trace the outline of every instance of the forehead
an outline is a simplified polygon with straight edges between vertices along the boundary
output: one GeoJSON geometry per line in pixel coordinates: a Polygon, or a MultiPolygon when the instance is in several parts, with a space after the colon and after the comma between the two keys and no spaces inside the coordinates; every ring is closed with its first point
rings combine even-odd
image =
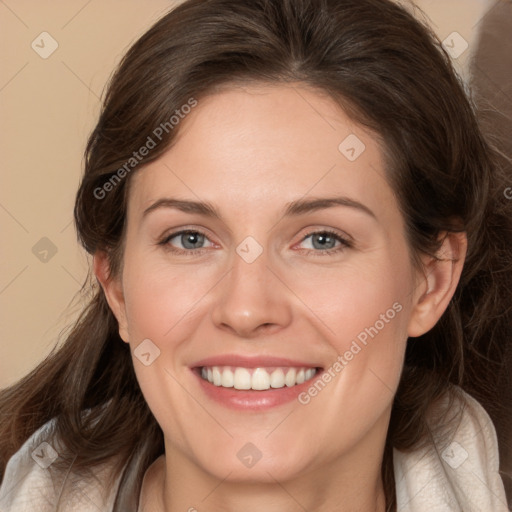
{"type": "Polygon", "coordinates": [[[382,147],[379,138],[350,119],[339,105],[327,95],[301,85],[269,85],[257,84],[225,88],[199,100],[197,106],[180,121],[178,135],[171,148],[158,159],[139,170],[134,176],[130,192],[129,209],[142,210],[163,195],[181,196],[210,202],[233,211],[250,208],[264,212],[307,195],[322,197],[337,193],[357,199],[386,217],[398,212],[392,191],[385,178],[382,147]]]}

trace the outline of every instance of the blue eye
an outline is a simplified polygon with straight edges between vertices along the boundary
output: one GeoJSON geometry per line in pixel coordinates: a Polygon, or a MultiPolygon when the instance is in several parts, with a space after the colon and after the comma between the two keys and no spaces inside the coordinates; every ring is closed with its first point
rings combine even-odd
{"type": "MultiPolygon", "coordinates": [[[[157,244],[165,247],[168,250],[176,254],[193,255],[203,252],[205,248],[213,246],[205,234],[196,230],[183,230],[169,234],[165,237],[157,244]],[[204,246],[205,241],[209,242],[210,246],[204,246]]],[[[326,255],[333,255],[341,252],[353,246],[352,242],[344,238],[334,231],[324,230],[320,230],[311,232],[302,239],[302,243],[311,238],[310,247],[302,250],[309,254],[317,255],[321,256],[326,255]]]]}
{"type": "Polygon", "coordinates": [[[312,239],[310,245],[314,249],[306,249],[308,254],[323,255],[331,255],[336,254],[348,248],[352,247],[352,243],[335,232],[327,230],[320,231],[315,231],[310,233],[303,238],[302,243],[308,239],[312,239]],[[336,247],[337,241],[339,245],[336,247]]]}
{"type": "Polygon", "coordinates": [[[336,243],[336,237],[324,232],[318,232],[307,236],[304,240],[311,238],[312,246],[317,249],[330,249],[335,247],[336,243]]]}
{"type": "Polygon", "coordinates": [[[167,247],[172,251],[181,253],[194,254],[201,251],[204,247],[202,245],[207,238],[206,235],[196,230],[183,230],[171,234],[165,237],[159,244],[167,247]],[[181,245],[181,247],[176,247],[170,242],[175,239],[177,239],[181,245]]]}

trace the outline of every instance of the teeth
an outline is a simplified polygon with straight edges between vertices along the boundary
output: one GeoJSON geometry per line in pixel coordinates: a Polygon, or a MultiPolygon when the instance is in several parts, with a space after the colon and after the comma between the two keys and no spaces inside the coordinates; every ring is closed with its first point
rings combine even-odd
{"type": "Polygon", "coordinates": [[[275,369],[270,376],[270,386],[273,388],[280,388],[284,387],[285,383],[285,375],[282,369],[275,369]]]}
{"type": "Polygon", "coordinates": [[[212,370],[212,374],[213,380],[214,385],[219,386],[221,385],[222,376],[218,368],[216,367],[215,366],[212,370]]]}
{"type": "Polygon", "coordinates": [[[291,368],[287,373],[285,378],[285,382],[286,386],[290,387],[296,384],[296,370],[293,368],[291,368]]]}
{"type": "Polygon", "coordinates": [[[216,386],[230,388],[234,388],[240,390],[267,390],[271,388],[281,388],[285,386],[290,387],[300,384],[310,379],[316,374],[317,370],[313,368],[297,368],[283,367],[272,369],[259,368],[251,369],[240,367],[215,367],[201,368],[201,377],[216,386]]]}
{"type": "Polygon", "coordinates": [[[233,387],[234,385],[234,377],[233,372],[229,369],[225,369],[221,374],[221,385],[224,387],[233,387]]]}
{"type": "Polygon", "coordinates": [[[246,368],[236,368],[234,375],[234,388],[241,390],[246,390],[251,389],[251,376],[249,372],[246,368]]]}
{"type": "Polygon", "coordinates": [[[270,376],[267,371],[261,368],[256,368],[253,373],[251,383],[251,388],[255,390],[265,390],[270,388],[270,376]]]}

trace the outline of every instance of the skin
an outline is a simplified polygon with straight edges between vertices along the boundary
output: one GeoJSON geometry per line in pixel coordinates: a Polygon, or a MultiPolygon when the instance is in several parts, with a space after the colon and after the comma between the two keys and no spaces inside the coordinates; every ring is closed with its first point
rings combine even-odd
{"type": "Polygon", "coordinates": [[[412,266],[399,207],[384,177],[384,162],[378,137],[355,123],[327,96],[302,84],[229,86],[203,99],[182,122],[175,146],[132,177],[127,216],[126,244],[121,275],[109,276],[107,254],[95,254],[94,269],[118,322],[121,337],[133,350],[148,337],[161,353],[148,367],[133,357],[134,368],[143,393],[165,436],[165,454],[150,467],[144,480],[140,510],[176,512],[190,510],[268,512],[325,511],[385,511],[385,504],[380,469],[392,403],[399,381],[408,336],[419,336],[433,327],[446,308],[458,284],[466,249],[465,234],[448,235],[440,252],[446,261],[438,262],[425,258],[422,272],[412,266]],[[306,405],[294,401],[263,412],[232,410],[205,397],[189,367],[204,357],[227,353],[271,355],[301,359],[329,369],[358,335],[377,321],[395,302],[403,307],[321,392],[306,405]],[[292,200],[345,196],[363,204],[375,214],[375,218],[353,207],[337,206],[286,218],[282,212],[292,200]],[[163,197],[209,202],[219,210],[221,220],[162,206],[143,217],[144,210],[163,197]],[[206,235],[198,255],[171,253],[169,246],[186,251],[179,235],[168,242],[166,247],[157,244],[165,236],[185,228],[198,230],[206,235]],[[352,238],[354,244],[328,256],[325,249],[341,247],[338,240],[323,248],[307,234],[328,229],[352,238]],[[352,163],[337,148],[349,134],[355,134],[367,147],[352,163]],[[250,235],[264,250],[250,265],[236,253],[236,247],[250,235]],[[237,452],[250,441],[263,455],[256,465],[247,469],[236,456],[237,452]]]}

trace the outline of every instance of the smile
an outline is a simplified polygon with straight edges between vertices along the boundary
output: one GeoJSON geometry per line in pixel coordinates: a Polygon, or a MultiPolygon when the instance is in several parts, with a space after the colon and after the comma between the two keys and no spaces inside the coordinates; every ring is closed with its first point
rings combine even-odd
{"type": "Polygon", "coordinates": [[[202,379],[216,386],[226,388],[233,388],[237,390],[254,390],[261,391],[273,388],[293,387],[311,379],[317,374],[318,369],[309,367],[279,367],[253,368],[226,366],[213,366],[207,367],[205,366],[200,368],[200,375],[202,379]]]}

